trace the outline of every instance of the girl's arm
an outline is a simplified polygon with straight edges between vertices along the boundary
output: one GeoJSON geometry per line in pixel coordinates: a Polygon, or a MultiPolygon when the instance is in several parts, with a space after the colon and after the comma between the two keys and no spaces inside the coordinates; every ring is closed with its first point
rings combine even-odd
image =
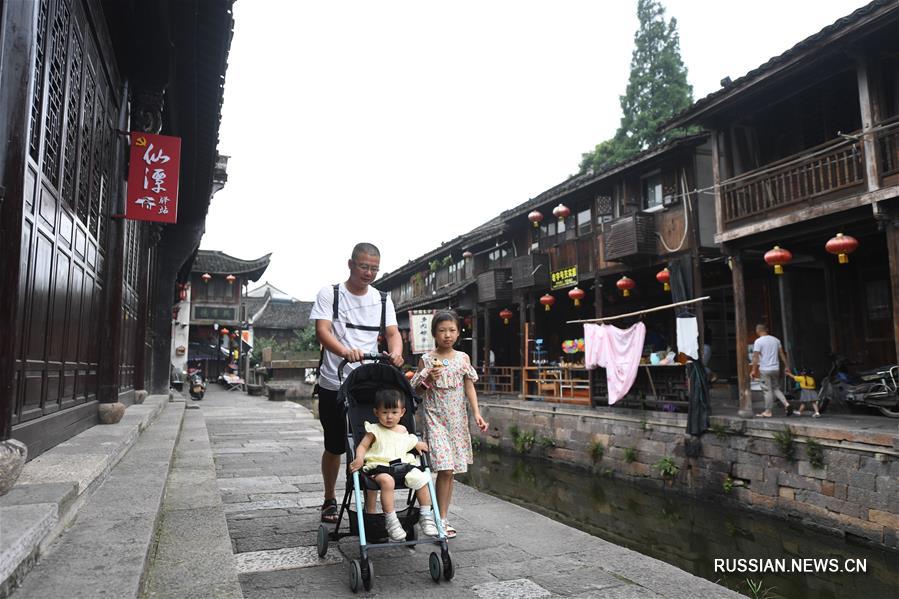
{"type": "MultiPolygon", "coordinates": [[[[470,376],[466,375],[463,380],[464,391],[469,403],[478,428],[483,432],[487,431],[488,424],[482,417],[479,410],[479,406],[474,382],[470,376]]],[[[464,359],[470,369],[471,368],[470,359],[465,353],[464,359]]]]}
{"type": "Polygon", "coordinates": [[[361,469],[364,463],[364,458],[367,452],[374,440],[374,436],[370,433],[366,433],[356,449],[355,459],[350,464],[349,466],[351,473],[361,469]]]}
{"type": "Polygon", "coordinates": [[[439,373],[439,369],[432,367],[426,365],[423,357],[420,357],[418,367],[418,371],[413,377],[410,382],[413,390],[421,388],[425,389],[429,389],[436,380],[439,373]]]}

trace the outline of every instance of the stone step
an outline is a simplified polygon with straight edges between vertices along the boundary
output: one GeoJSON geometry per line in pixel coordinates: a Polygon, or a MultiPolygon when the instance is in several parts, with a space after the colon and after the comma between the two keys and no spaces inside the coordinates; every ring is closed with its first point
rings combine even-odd
{"type": "Polygon", "coordinates": [[[81,598],[112,597],[119,599],[135,598],[139,595],[148,555],[153,543],[167,477],[171,464],[174,447],[180,431],[184,410],[184,402],[165,402],[163,411],[154,424],[143,433],[78,512],[76,521],[46,550],[13,594],[14,599],[81,598]]]}
{"type": "Polygon", "coordinates": [[[231,545],[225,513],[217,481],[214,461],[204,416],[201,410],[188,410],[185,414],[180,437],[175,449],[174,459],[167,481],[162,513],[157,534],[157,544],[150,557],[143,594],[144,598],[174,598],[185,599],[214,597],[218,599],[242,599],[242,593],[231,545]]]}
{"type": "Polygon", "coordinates": [[[0,499],[0,598],[6,597],[32,567],[35,561],[75,518],[79,510],[104,481],[112,469],[136,442],[142,432],[153,423],[168,403],[168,395],[154,395],[147,398],[142,404],[129,406],[119,423],[93,427],[46,452],[26,464],[15,486],[0,499]]]}

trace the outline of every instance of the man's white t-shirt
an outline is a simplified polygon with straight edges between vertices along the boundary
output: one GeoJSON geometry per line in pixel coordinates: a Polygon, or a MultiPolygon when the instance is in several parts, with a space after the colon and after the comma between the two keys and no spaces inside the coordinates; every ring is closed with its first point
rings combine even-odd
{"type": "MultiPolygon", "coordinates": [[[[334,291],[333,286],[326,286],[319,291],[310,315],[310,320],[323,320],[332,322],[332,331],[339,341],[347,348],[358,348],[365,352],[377,352],[381,310],[381,297],[379,291],[370,285],[366,294],[361,296],[354,295],[347,289],[344,283],[339,283],[338,316],[337,321],[333,323],[333,307],[334,291]],[[345,326],[348,324],[371,327],[377,330],[365,330],[345,326]]],[[[331,390],[339,389],[337,369],[343,358],[325,350],[318,384],[323,388],[331,390]]],[[[395,310],[389,293],[386,302],[385,327],[397,325],[395,310]]],[[[359,363],[347,364],[343,369],[344,379],[359,363]]]]}
{"type": "Polygon", "coordinates": [[[759,371],[779,371],[780,365],[779,354],[781,346],[781,342],[777,338],[769,334],[760,337],[753,343],[753,352],[757,352],[760,354],[759,363],[759,371]]]}

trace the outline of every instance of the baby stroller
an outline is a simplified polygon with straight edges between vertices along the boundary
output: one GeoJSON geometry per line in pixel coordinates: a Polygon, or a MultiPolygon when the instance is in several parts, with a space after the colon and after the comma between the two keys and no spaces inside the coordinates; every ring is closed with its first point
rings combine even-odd
{"type": "MultiPolygon", "coordinates": [[[[361,583],[366,592],[372,588],[374,575],[369,550],[380,548],[432,544],[440,546],[440,554],[431,551],[429,558],[429,573],[436,583],[442,578],[449,582],[454,577],[454,567],[449,553],[447,539],[439,517],[434,519],[439,532],[436,538],[424,537],[418,540],[416,527],[419,517],[419,509],[415,505],[415,494],[410,488],[404,510],[397,504],[397,517],[408,535],[405,542],[388,542],[384,514],[369,514],[364,511],[363,492],[367,490],[378,491],[379,487],[369,476],[360,471],[348,473],[346,489],[333,532],[323,523],[319,528],[317,542],[318,555],[324,558],[330,541],[349,536],[359,536],[360,558],[351,561],[349,571],[351,591],[357,592],[361,583]],[[339,532],[344,513],[347,514],[349,532],[339,532]],[[350,500],[351,493],[353,497],[352,506],[350,500]]],[[[347,420],[347,445],[346,466],[354,459],[356,447],[365,435],[364,422],[377,422],[373,412],[375,390],[387,387],[397,389],[404,395],[406,410],[401,423],[411,434],[416,434],[413,415],[420,400],[414,396],[409,382],[397,368],[386,362],[386,357],[379,354],[366,354],[363,360],[372,360],[355,369],[343,381],[342,372],[347,362],[342,362],[338,369],[341,384],[337,399],[344,407],[347,420]]],[[[425,452],[420,458],[420,466],[429,476],[428,487],[434,512],[439,514],[435,486],[430,477],[430,460],[425,452]]],[[[403,484],[397,484],[396,489],[407,489],[403,484]]]]}

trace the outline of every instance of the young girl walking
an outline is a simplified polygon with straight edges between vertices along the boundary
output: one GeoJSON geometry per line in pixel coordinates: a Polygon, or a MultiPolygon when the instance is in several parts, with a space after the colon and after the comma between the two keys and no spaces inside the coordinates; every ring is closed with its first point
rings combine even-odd
{"type": "Polygon", "coordinates": [[[437,348],[421,357],[418,371],[411,381],[412,387],[424,395],[424,416],[427,437],[433,469],[438,472],[436,486],[438,504],[444,530],[449,538],[456,536],[456,531],[447,521],[455,473],[464,473],[473,462],[472,446],[468,425],[468,415],[465,403],[466,397],[471,408],[471,412],[479,429],[486,432],[488,425],[480,415],[474,382],[479,378],[467,354],[454,350],[460,331],[459,317],[452,311],[440,311],[432,319],[431,329],[437,348]]]}

